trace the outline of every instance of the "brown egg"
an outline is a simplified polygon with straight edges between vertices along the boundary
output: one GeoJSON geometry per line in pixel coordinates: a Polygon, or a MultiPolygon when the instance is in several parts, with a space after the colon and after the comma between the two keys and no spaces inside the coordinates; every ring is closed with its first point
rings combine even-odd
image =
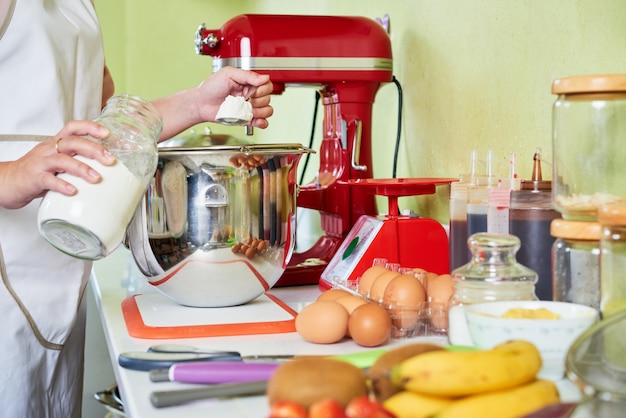
{"type": "Polygon", "coordinates": [[[366,270],[361,276],[358,282],[358,293],[365,297],[368,297],[372,284],[377,277],[382,274],[389,271],[388,269],[383,266],[372,266],[366,270]]]}
{"type": "Polygon", "coordinates": [[[383,298],[383,302],[385,305],[394,304],[404,306],[416,306],[420,303],[426,301],[426,290],[420,281],[412,275],[406,274],[401,274],[396,276],[390,281],[386,287],[383,298]]]}
{"type": "MultiPolygon", "coordinates": [[[[344,306],[350,315],[358,307],[364,304],[368,303],[364,298],[354,295],[350,294],[347,296],[341,297],[335,300],[338,303],[344,306]]],[[[347,330],[346,334],[347,338],[351,336],[347,330]]]]}
{"type": "Polygon", "coordinates": [[[424,283],[424,285],[427,289],[431,281],[437,280],[436,279],[440,276],[437,273],[431,272],[427,272],[426,275],[426,279],[424,283]]]}
{"type": "Polygon", "coordinates": [[[351,293],[345,290],[337,288],[332,288],[327,290],[320,294],[316,300],[318,301],[323,300],[336,300],[339,298],[352,295],[351,293]]]}
{"type": "Polygon", "coordinates": [[[367,303],[356,308],[350,316],[348,323],[349,336],[358,344],[365,347],[376,347],[384,344],[390,339],[392,326],[391,319],[386,310],[381,306],[375,303],[367,303]]]}
{"type": "Polygon", "coordinates": [[[350,315],[358,306],[368,303],[364,298],[355,295],[349,294],[339,298],[334,301],[344,306],[350,315]]]}
{"type": "Polygon", "coordinates": [[[388,271],[376,277],[370,288],[369,296],[369,300],[373,302],[377,302],[381,303],[383,299],[387,285],[396,277],[400,275],[400,273],[396,271],[388,271]]]}
{"type": "Polygon", "coordinates": [[[346,309],[340,304],[335,301],[329,300],[324,300],[320,301],[316,301],[304,307],[296,317],[295,324],[296,330],[301,337],[310,342],[320,344],[329,344],[337,342],[345,337],[347,330],[349,315],[346,309]]]}
{"type": "Polygon", "coordinates": [[[450,274],[442,274],[435,280],[430,283],[427,289],[428,301],[429,299],[431,310],[431,321],[434,326],[439,329],[447,329],[448,325],[448,315],[447,313],[448,303],[454,292],[454,286],[452,278],[450,274]]]}
{"type": "Polygon", "coordinates": [[[427,295],[430,301],[435,302],[439,302],[447,304],[452,295],[454,291],[454,286],[452,278],[450,274],[443,274],[438,276],[435,280],[430,281],[427,288],[427,295]]]}
{"type": "Polygon", "coordinates": [[[419,319],[418,315],[423,304],[426,300],[426,292],[424,287],[418,279],[412,275],[405,274],[401,274],[392,279],[387,286],[384,294],[383,301],[384,306],[388,308],[392,318],[392,322],[394,326],[403,330],[409,329],[413,328],[419,319]]]}

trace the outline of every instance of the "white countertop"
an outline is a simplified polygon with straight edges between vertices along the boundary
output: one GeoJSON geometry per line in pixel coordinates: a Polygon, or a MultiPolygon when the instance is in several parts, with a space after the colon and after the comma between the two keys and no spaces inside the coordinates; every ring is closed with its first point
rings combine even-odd
{"type": "MultiPolygon", "coordinates": [[[[266,354],[314,354],[331,355],[351,353],[367,350],[348,339],[335,344],[319,345],[306,342],[296,332],[286,333],[168,340],[148,339],[140,339],[129,336],[121,306],[122,301],[133,294],[157,293],[144,279],[132,273],[122,277],[117,274],[102,273],[108,263],[127,263],[127,253],[122,249],[106,259],[98,261],[97,273],[91,283],[96,301],[97,309],[102,321],[106,341],[126,414],[130,418],[149,417],[177,417],[184,416],[188,418],[214,416],[220,416],[232,418],[266,418],[270,409],[264,396],[243,397],[225,400],[205,400],[172,407],[155,408],[150,401],[150,394],[155,391],[172,390],[198,387],[197,385],[169,382],[150,382],[149,372],[130,370],[118,366],[118,357],[120,353],[130,351],[146,351],[152,345],[163,343],[185,344],[203,348],[238,351],[243,355],[266,354]]],[[[313,285],[287,288],[274,288],[270,292],[298,312],[320,294],[319,288],[313,285]]],[[[405,344],[416,339],[391,340],[385,348],[405,344]]],[[[445,344],[446,340],[442,337],[420,337],[421,341],[430,341],[445,344]]]]}

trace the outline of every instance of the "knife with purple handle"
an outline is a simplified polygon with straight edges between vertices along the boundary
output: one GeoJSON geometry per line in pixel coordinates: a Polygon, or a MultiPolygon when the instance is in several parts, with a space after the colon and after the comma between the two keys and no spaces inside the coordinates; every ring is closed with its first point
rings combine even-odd
{"type": "Polygon", "coordinates": [[[280,363],[237,362],[227,361],[222,362],[218,361],[202,362],[191,362],[177,363],[171,366],[166,370],[154,370],[150,372],[150,377],[152,381],[163,381],[165,380],[186,383],[210,384],[248,382],[253,381],[268,380],[279,365],[280,363]]]}

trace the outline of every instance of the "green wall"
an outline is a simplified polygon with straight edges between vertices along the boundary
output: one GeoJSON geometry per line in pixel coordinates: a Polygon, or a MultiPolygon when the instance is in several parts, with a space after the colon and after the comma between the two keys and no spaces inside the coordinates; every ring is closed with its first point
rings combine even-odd
{"type": "MultiPolygon", "coordinates": [[[[626,71],[626,2],[619,0],[399,0],[386,2],[366,0],[334,0],[301,2],[281,0],[219,2],[210,0],[95,0],[102,23],[108,62],[117,84],[117,92],[128,92],[151,99],[200,83],[211,71],[211,58],[194,54],[194,32],[203,21],[210,28],[218,28],[231,17],[243,13],[360,15],[372,18],[390,15],[395,75],[403,87],[405,105],[397,177],[455,177],[468,169],[471,149],[478,150],[479,157],[484,158],[488,149],[493,149],[495,175],[507,176],[510,151],[516,153],[519,173],[522,178],[530,175],[533,152],[537,146],[543,150],[544,177],[551,177],[551,108],[554,98],[550,93],[551,81],[562,76],[601,73],[621,73],[626,71]]],[[[265,142],[308,142],[315,93],[307,89],[292,89],[272,100],[275,112],[268,130],[255,130],[255,139],[265,142]]],[[[391,177],[396,124],[397,89],[391,84],[380,88],[374,108],[373,137],[375,177],[391,177]]],[[[447,223],[447,187],[442,187],[437,195],[401,199],[400,206],[447,223]]],[[[243,135],[242,129],[208,125],[215,132],[243,135]]]]}

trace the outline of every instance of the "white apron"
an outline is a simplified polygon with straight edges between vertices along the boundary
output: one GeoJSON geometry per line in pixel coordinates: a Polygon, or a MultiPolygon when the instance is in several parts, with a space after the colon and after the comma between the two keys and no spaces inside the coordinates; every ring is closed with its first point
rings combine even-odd
{"type": "MultiPolygon", "coordinates": [[[[45,241],[38,232],[36,221],[40,198],[20,210],[0,209],[0,331],[0,417],[40,418],[45,417],[80,417],[81,411],[85,315],[83,295],[92,264],[62,254],[45,241]]],[[[104,58],[101,34],[95,12],[90,0],[4,0],[12,3],[4,23],[0,18],[0,161],[16,160],[40,141],[57,133],[71,119],[94,119],[100,112],[104,58]]]]}

